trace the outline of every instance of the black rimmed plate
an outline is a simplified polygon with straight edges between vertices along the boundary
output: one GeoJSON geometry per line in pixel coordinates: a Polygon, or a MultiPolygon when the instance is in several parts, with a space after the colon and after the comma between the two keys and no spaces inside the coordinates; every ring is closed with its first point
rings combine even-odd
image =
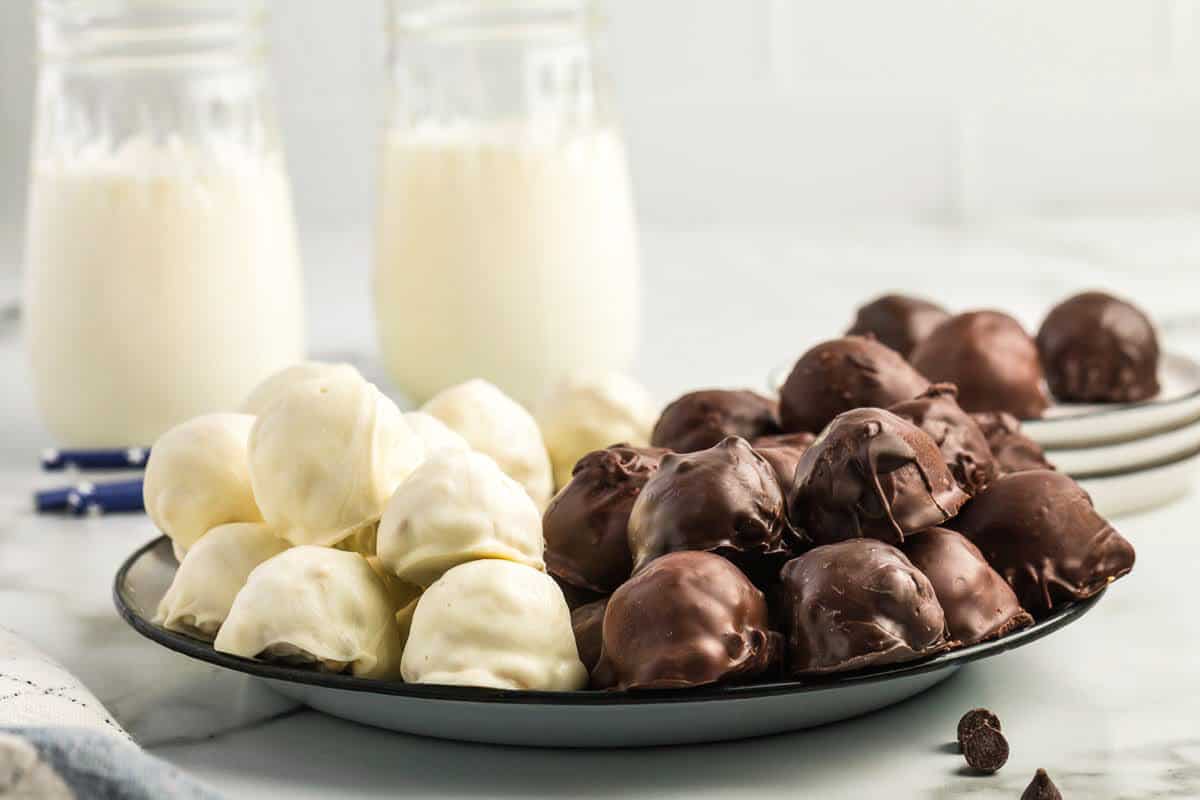
{"type": "Polygon", "coordinates": [[[258,662],[217,652],[209,644],[163,629],[150,621],[178,566],[167,538],[162,536],[135,551],[117,571],[113,597],[119,614],[140,634],[165,647],[196,659],[261,678],[280,692],[328,714],[387,729],[447,739],[517,745],[553,747],[609,747],[665,745],[736,739],[811,727],[864,714],[912,697],[953,675],[962,665],[1031,643],[1082,617],[1104,594],[1065,606],[1033,627],[998,640],[909,663],[848,675],[833,675],[802,683],[794,681],[688,690],[629,692],[566,692],[514,691],[377,681],[258,662]]]}

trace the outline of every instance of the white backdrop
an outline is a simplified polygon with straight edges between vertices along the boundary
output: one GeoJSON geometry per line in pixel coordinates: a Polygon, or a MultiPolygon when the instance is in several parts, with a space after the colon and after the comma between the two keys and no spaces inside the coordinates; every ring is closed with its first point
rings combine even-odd
{"type": "MultiPolygon", "coordinates": [[[[608,0],[610,58],[628,133],[641,218],[646,225],[679,228],[885,217],[941,222],[994,216],[1136,214],[1200,209],[1200,4],[1192,0],[865,0],[608,0]]],[[[308,230],[359,227],[369,223],[378,103],[383,80],[383,0],[275,0],[270,35],[284,130],[302,227],[308,230]]],[[[33,75],[32,0],[0,0],[0,228],[18,229],[23,204],[33,75]]]]}

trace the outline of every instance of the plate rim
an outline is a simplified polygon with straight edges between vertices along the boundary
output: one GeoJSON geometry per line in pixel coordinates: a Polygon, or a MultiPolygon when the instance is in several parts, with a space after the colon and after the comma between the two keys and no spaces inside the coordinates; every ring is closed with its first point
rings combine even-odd
{"type": "MultiPolygon", "coordinates": [[[[1077,481],[1085,481],[1117,478],[1162,469],[1179,465],[1197,458],[1200,454],[1200,447],[1192,447],[1185,451],[1147,462],[1138,466],[1066,473],[1070,477],[1077,481]]],[[[1047,451],[1048,456],[1052,451],[1047,451]]]]}
{"type": "MultiPolygon", "coordinates": [[[[1121,403],[1060,417],[1043,417],[1020,420],[1021,425],[1028,430],[1046,427],[1067,422],[1090,420],[1112,415],[1127,414],[1132,411],[1148,408],[1171,409],[1200,399],[1200,386],[1191,391],[1167,401],[1160,401],[1152,398],[1130,403],[1121,403]]],[[[795,361],[785,364],[778,364],[767,372],[767,389],[777,395],[784,381],[776,381],[776,376],[782,375],[785,381],[795,361]]],[[[1162,360],[1172,359],[1186,364],[1188,368],[1200,373],[1200,361],[1183,352],[1171,350],[1162,352],[1162,360]]],[[[1088,445],[1077,445],[1072,449],[1082,449],[1088,445]]],[[[1082,405],[1101,405],[1099,404],[1078,404],[1082,405]]],[[[1074,404],[1059,404],[1069,406],[1074,404]]]]}
{"type": "Polygon", "coordinates": [[[135,632],[165,648],[213,665],[259,678],[331,689],[402,697],[414,700],[433,700],[488,704],[515,704],[587,707],[724,701],[823,691],[843,687],[864,685],[946,669],[1004,653],[1048,636],[1087,614],[1107,592],[1107,586],[1088,598],[1068,603],[1031,627],[998,639],[912,661],[849,674],[837,673],[802,681],[792,680],[740,685],[723,685],[678,689],[610,691],[606,690],[544,691],[409,683],[318,672],[301,668],[262,662],[218,652],[209,643],[167,630],[138,614],[126,600],[122,589],[131,570],[144,555],[170,541],[164,534],[138,547],[119,567],[113,580],[113,601],[119,615],[135,632]]]}
{"type": "MultiPolygon", "coordinates": [[[[1068,421],[1091,420],[1101,417],[1125,413],[1145,408],[1170,409],[1200,399],[1200,386],[1191,391],[1170,400],[1158,401],[1153,398],[1130,403],[1117,403],[1068,416],[1048,418],[1044,417],[1020,421],[1023,427],[1035,428],[1068,421]]],[[[1163,351],[1162,360],[1172,359],[1184,363],[1190,369],[1200,373],[1200,362],[1183,352],[1171,351],[1163,351]]],[[[1065,403],[1060,405],[1070,406],[1074,404],[1065,403]]],[[[1103,404],[1079,404],[1083,405],[1105,405],[1103,404]]]]}
{"type": "Polygon", "coordinates": [[[1057,469],[1073,477],[1143,470],[1165,465],[1200,451],[1200,419],[1171,430],[1153,433],[1132,440],[1083,448],[1045,448],[1045,455],[1057,469]]]}

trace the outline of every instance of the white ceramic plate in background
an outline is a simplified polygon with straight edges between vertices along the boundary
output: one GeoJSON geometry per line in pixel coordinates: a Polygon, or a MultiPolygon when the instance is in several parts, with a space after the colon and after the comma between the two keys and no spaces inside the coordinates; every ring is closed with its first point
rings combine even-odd
{"type": "Polygon", "coordinates": [[[1180,428],[1160,433],[1152,434],[1126,442],[1082,448],[1047,449],[1046,455],[1057,468],[1076,477],[1085,477],[1098,473],[1109,473],[1135,470],[1175,460],[1200,448],[1200,419],[1180,428]]]}
{"type": "Polygon", "coordinates": [[[1200,364],[1188,356],[1176,353],[1165,353],[1162,358],[1160,369],[1160,395],[1151,400],[1130,404],[1058,404],[1050,408],[1043,419],[1024,421],[1022,425],[1026,433],[1046,448],[1075,448],[1127,441],[1143,436],[1177,428],[1200,419],[1200,364]]]}
{"type": "MultiPolygon", "coordinates": [[[[1190,357],[1177,353],[1165,353],[1160,366],[1161,394],[1152,400],[1131,404],[1057,404],[1051,407],[1043,419],[1023,421],[1022,425],[1027,434],[1046,448],[1077,448],[1128,441],[1145,435],[1162,432],[1200,421],[1200,364],[1190,357]]],[[[767,384],[770,391],[777,394],[792,368],[792,364],[776,366],[767,376],[767,384]]]]}
{"type": "Polygon", "coordinates": [[[168,539],[163,536],[138,549],[120,568],[114,582],[114,600],[120,614],[137,632],[164,647],[217,666],[262,678],[278,691],[329,714],[383,728],[439,738],[537,747],[621,747],[679,744],[737,739],[816,726],[877,710],[913,696],[950,677],[965,664],[1019,647],[1046,636],[1084,615],[1104,594],[1065,606],[1034,626],[997,640],[917,661],[849,675],[832,675],[802,683],[795,681],[677,690],[629,692],[578,691],[572,692],[514,691],[369,680],[259,662],[216,652],[211,645],[161,628],[150,621],[177,568],[168,539]]]}
{"type": "Polygon", "coordinates": [[[1200,475],[1200,451],[1194,451],[1180,457],[1158,465],[1142,469],[1078,476],[1078,482],[1090,495],[1096,508],[1101,515],[1111,517],[1146,510],[1174,501],[1191,491],[1195,486],[1200,475]]]}

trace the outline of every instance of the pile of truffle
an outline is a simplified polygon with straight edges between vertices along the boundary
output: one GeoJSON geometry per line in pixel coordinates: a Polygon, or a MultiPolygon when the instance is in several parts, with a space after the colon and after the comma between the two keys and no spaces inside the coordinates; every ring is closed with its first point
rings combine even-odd
{"type": "Polygon", "coordinates": [[[214,649],[232,655],[378,679],[519,689],[570,690],[585,687],[588,675],[577,654],[568,605],[558,584],[545,573],[541,512],[553,493],[552,461],[534,416],[490,383],[476,379],[444,390],[417,412],[405,413],[349,365],[305,363],[281,371],[252,392],[239,413],[201,415],[171,430],[154,443],[145,478],[145,507],[156,525],[171,538],[180,566],[158,609],[155,621],[168,629],[213,642],[214,649]]]}
{"type": "Polygon", "coordinates": [[[1051,402],[1046,387],[1057,401],[1065,403],[1127,403],[1151,399],[1160,392],[1158,378],[1160,351],[1154,326],[1146,314],[1133,305],[1103,292],[1088,291],[1069,298],[1051,309],[1033,339],[1013,317],[992,309],[954,315],[923,299],[888,294],[860,308],[848,335],[868,335],[905,357],[923,378],[957,384],[960,404],[969,412],[1002,411],[1026,420],[1041,417],[1051,402]]]}
{"type": "Polygon", "coordinates": [[[585,456],[544,514],[547,567],[583,603],[573,611],[573,626],[594,687],[628,689],[686,687],[787,677],[802,679],[908,661],[1004,636],[1033,624],[1063,604],[1092,596],[1133,568],[1134,548],[1095,512],[1089,497],[1070,477],[1053,471],[1037,444],[1022,434],[1017,417],[1038,417],[1048,405],[1043,371],[1060,399],[1123,402],[1156,394],[1158,349],[1145,315],[1115,299],[1093,293],[1066,300],[1050,314],[1036,341],[1005,313],[983,311],[954,316],[922,300],[885,296],[863,308],[848,336],[818,344],[799,358],[776,400],[746,391],[707,390],[686,394],[667,406],[654,427],[649,448],[618,445],[585,456]]]}
{"type": "MultiPolygon", "coordinates": [[[[1067,314],[1069,325],[1048,321],[1036,346],[1010,318],[988,312],[952,317],[923,302],[889,296],[862,309],[854,334],[817,345],[799,359],[776,401],[749,391],[710,390],[688,393],[659,412],[642,387],[620,374],[580,374],[563,381],[532,414],[485,380],[472,380],[445,390],[416,412],[405,413],[349,365],[306,363],[283,370],[255,389],[238,413],[199,416],[166,433],[153,447],[145,482],[145,506],[182,561],[155,621],[234,655],[388,680],[532,690],[669,688],[828,674],[920,658],[1005,635],[1073,600],[1089,597],[1133,567],[1133,549],[1094,510],[1088,497],[1070,478],[1053,471],[1017,421],[1046,407],[1039,363],[1090,398],[1130,399],[1142,373],[1128,362],[1113,368],[1097,343],[1115,318],[1123,336],[1134,328],[1110,313],[1067,314]]],[[[1138,348],[1119,348],[1135,361],[1138,348]]]]}

